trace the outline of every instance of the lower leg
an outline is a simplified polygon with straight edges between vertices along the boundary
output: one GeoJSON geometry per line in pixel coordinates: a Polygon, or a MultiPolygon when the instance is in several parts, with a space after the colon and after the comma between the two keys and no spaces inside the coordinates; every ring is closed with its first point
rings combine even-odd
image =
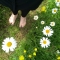
{"type": "Polygon", "coordinates": [[[24,27],[26,24],[26,16],[30,10],[21,10],[22,14],[21,15],[19,27],[24,27]]]}

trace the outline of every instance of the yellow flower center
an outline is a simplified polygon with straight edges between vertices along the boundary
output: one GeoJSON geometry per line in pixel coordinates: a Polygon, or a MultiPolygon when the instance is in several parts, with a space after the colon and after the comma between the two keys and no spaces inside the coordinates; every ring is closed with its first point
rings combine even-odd
{"type": "Polygon", "coordinates": [[[51,30],[46,30],[47,35],[50,31],[51,30]]]}
{"type": "Polygon", "coordinates": [[[44,39],[43,44],[46,44],[48,42],[45,40],[44,39]]]}
{"type": "Polygon", "coordinates": [[[54,23],[51,24],[54,25],[54,23]]]}
{"type": "Polygon", "coordinates": [[[53,11],[56,12],[56,10],[53,11]]]}
{"type": "Polygon", "coordinates": [[[42,24],[44,23],[43,21],[42,24]]]}
{"type": "Polygon", "coordinates": [[[11,47],[12,43],[10,42],[8,42],[7,45],[9,47],[11,47]]]}

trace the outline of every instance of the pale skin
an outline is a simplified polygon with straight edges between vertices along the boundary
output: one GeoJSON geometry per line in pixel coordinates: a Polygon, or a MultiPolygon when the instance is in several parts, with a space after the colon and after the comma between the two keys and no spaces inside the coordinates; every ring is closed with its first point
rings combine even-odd
{"type": "MultiPolygon", "coordinates": [[[[16,19],[18,15],[19,14],[14,15],[13,12],[9,19],[9,23],[12,25],[14,25],[16,19]]],[[[22,17],[21,15],[20,20],[19,27],[24,27],[26,24],[26,17],[22,17]]]]}

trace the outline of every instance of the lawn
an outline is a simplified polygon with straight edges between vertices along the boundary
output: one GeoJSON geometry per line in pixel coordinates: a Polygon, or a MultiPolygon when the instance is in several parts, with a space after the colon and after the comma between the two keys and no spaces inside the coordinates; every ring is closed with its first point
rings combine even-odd
{"type": "MultiPolygon", "coordinates": [[[[56,6],[55,0],[44,0],[38,8],[34,11],[30,11],[28,15],[27,16],[27,23],[25,27],[23,28],[19,28],[20,10],[19,12],[18,16],[19,15],[14,26],[11,26],[8,21],[9,17],[11,14],[12,13],[10,9],[4,6],[0,5],[0,60],[19,60],[19,58],[21,58],[20,60],[59,60],[56,58],[60,57],[60,52],[58,54],[57,50],[58,50],[60,51],[60,7],[56,6]],[[17,46],[13,52],[6,53],[6,52],[2,50],[2,42],[3,42],[5,38],[6,38],[9,37],[14,37],[14,38],[17,42],[17,46]],[[46,38],[48,38],[48,41],[51,43],[46,46],[45,47],[40,44],[40,40],[41,41],[43,37],[46,38]],[[46,32],[48,33],[51,31],[53,31],[50,35],[46,35],[46,33],[44,35],[43,29],[47,28],[46,27],[50,28],[50,30],[46,32]],[[35,20],[34,20],[34,16],[36,16],[39,18],[35,20]],[[54,10],[55,13],[52,12],[52,8],[53,10],[54,8],[58,10],[54,10]],[[51,22],[53,22],[56,24],[51,24],[51,22]],[[43,21],[44,23],[41,22],[43,21]]],[[[43,43],[46,44],[46,41],[43,43]]]]}

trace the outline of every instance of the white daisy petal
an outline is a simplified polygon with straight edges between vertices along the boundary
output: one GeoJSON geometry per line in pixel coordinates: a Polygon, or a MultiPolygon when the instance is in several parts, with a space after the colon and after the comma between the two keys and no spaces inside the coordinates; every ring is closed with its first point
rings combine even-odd
{"type": "Polygon", "coordinates": [[[14,48],[10,48],[10,51],[14,51],[14,48]]]}
{"type": "Polygon", "coordinates": [[[48,48],[48,45],[46,45],[46,48],[48,48]]]}
{"type": "Polygon", "coordinates": [[[9,48],[4,45],[2,45],[2,50],[4,50],[7,54],[9,52],[9,48]]]}
{"type": "Polygon", "coordinates": [[[2,45],[2,49],[5,51],[6,48],[2,45]]]}
{"type": "Polygon", "coordinates": [[[3,46],[5,43],[6,42],[2,42],[3,46]]]}
{"type": "Polygon", "coordinates": [[[9,53],[9,49],[8,48],[4,51],[7,53],[9,53]]]}
{"type": "Polygon", "coordinates": [[[45,38],[44,36],[42,40],[45,40],[45,38]]]}
{"type": "Polygon", "coordinates": [[[5,39],[4,40],[5,43],[9,41],[9,38],[7,38],[5,39]]]}

